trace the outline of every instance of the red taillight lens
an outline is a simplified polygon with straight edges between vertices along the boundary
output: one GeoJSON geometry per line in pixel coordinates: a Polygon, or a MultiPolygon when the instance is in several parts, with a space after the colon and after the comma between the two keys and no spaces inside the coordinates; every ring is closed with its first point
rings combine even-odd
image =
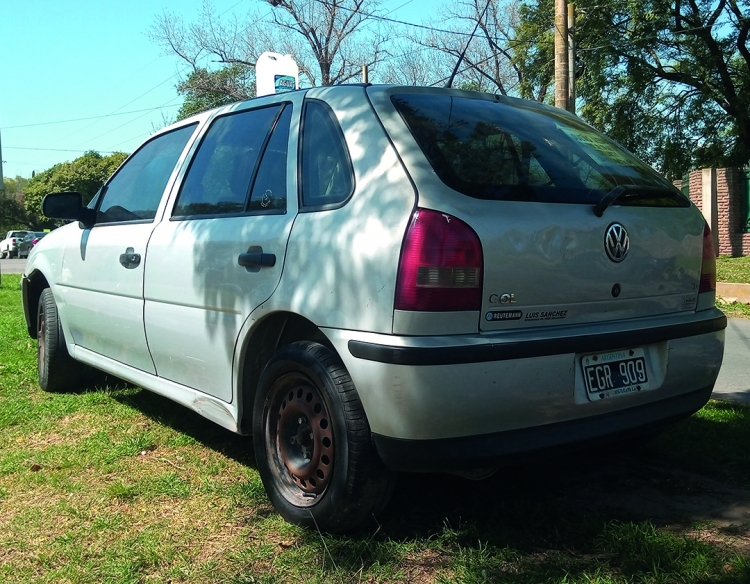
{"type": "Polygon", "coordinates": [[[468,225],[455,217],[432,210],[418,209],[414,214],[408,227],[400,258],[394,307],[399,310],[420,311],[459,311],[480,310],[483,257],[481,244],[477,235],[468,225]]]}
{"type": "Polygon", "coordinates": [[[713,242],[713,238],[708,224],[705,224],[703,238],[702,267],[699,288],[699,293],[710,292],[716,290],[716,257],[713,242]]]}

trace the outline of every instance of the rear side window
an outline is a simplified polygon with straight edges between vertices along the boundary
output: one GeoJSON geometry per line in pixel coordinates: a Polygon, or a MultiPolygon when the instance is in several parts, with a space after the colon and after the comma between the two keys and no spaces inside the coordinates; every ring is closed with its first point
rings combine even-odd
{"type": "Polygon", "coordinates": [[[154,218],[165,188],[177,162],[197,124],[192,124],[159,136],[148,142],[129,158],[97,196],[97,200],[101,199],[97,213],[97,223],[152,220],[154,218]]]}
{"type": "Polygon", "coordinates": [[[214,121],[200,145],[184,179],[173,214],[173,218],[242,214],[248,212],[284,210],[286,206],[286,155],[292,107],[281,105],[240,112],[220,117],[214,121]],[[257,171],[258,188],[264,190],[257,192],[252,183],[257,171]]]}
{"type": "Polygon", "coordinates": [[[468,196],[482,199],[594,204],[619,184],[649,187],[641,193],[633,192],[619,198],[616,203],[655,206],[690,206],[689,202],[664,178],[615,142],[569,115],[519,101],[478,99],[434,94],[392,95],[392,101],[436,173],[446,185],[468,196]]]}
{"type": "Polygon", "coordinates": [[[301,155],[301,176],[302,206],[308,210],[334,208],[341,205],[351,196],[354,186],[352,167],[341,129],[330,108],[322,102],[308,100],[304,106],[303,117],[301,155]]]}

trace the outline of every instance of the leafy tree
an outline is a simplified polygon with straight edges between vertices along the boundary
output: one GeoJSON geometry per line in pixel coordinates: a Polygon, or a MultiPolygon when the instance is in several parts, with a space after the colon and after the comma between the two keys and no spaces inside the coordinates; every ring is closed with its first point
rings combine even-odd
{"type": "MultiPolygon", "coordinates": [[[[648,161],[670,178],[679,178],[683,172],[700,166],[738,166],[746,164],[750,158],[750,50],[746,47],[750,28],[750,3],[745,0],[693,0],[669,2],[665,0],[580,0],[576,5],[580,15],[576,23],[576,41],[583,72],[576,85],[581,116],[648,161]]],[[[521,87],[524,96],[542,100],[549,97],[548,89],[553,83],[553,0],[528,0],[521,9],[513,47],[517,66],[524,72],[521,87]]]]}
{"type": "Polygon", "coordinates": [[[189,74],[187,78],[177,85],[177,91],[186,98],[177,114],[177,120],[181,120],[201,112],[255,96],[254,69],[241,64],[233,64],[217,71],[209,71],[204,68],[197,68],[189,74]]]}
{"type": "Polygon", "coordinates": [[[41,201],[45,195],[52,192],[75,191],[82,193],[84,205],[90,201],[108,178],[127,157],[126,153],[118,152],[105,157],[95,151],[90,151],[71,162],[58,163],[49,169],[39,173],[29,181],[24,191],[25,197],[25,207],[28,214],[41,216],[41,201]]]}
{"type": "Polygon", "coordinates": [[[28,182],[28,180],[18,176],[14,179],[3,177],[4,190],[0,192],[0,237],[4,237],[5,232],[12,229],[32,229],[36,226],[35,222],[26,212],[23,203],[23,188],[28,182]]]}

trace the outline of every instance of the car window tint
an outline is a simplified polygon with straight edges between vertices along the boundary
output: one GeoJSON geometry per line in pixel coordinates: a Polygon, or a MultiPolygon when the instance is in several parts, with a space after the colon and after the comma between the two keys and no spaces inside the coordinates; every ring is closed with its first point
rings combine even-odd
{"type": "Polygon", "coordinates": [[[302,149],[302,204],[306,207],[321,207],[340,204],[348,199],[352,192],[354,185],[350,160],[342,132],[330,108],[321,102],[309,101],[305,103],[303,126],[302,149]]]}
{"type": "Polygon", "coordinates": [[[391,96],[392,101],[437,175],[449,187],[471,197],[495,200],[520,200],[571,203],[596,203],[607,193],[619,185],[637,185],[653,189],[632,197],[619,197],[617,204],[634,204],[654,206],[689,206],[689,202],[674,189],[669,182],[644,163],[616,143],[579,120],[562,112],[527,104],[519,100],[495,100],[417,93],[391,96]]]}
{"type": "Polygon", "coordinates": [[[202,141],[186,175],[172,217],[180,217],[202,215],[232,214],[244,212],[251,179],[264,143],[274,121],[283,105],[245,111],[220,117],[214,121],[202,141]]]}
{"type": "Polygon", "coordinates": [[[277,122],[265,150],[256,176],[254,181],[251,195],[248,205],[248,211],[257,212],[272,212],[286,209],[287,178],[287,155],[292,108],[290,104],[284,110],[277,122]]]}
{"type": "Polygon", "coordinates": [[[126,161],[108,183],[100,204],[97,215],[97,223],[145,220],[153,220],[160,201],[169,178],[187,142],[193,133],[197,124],[192,124],[159,136],[148,142],[126,161]]]}

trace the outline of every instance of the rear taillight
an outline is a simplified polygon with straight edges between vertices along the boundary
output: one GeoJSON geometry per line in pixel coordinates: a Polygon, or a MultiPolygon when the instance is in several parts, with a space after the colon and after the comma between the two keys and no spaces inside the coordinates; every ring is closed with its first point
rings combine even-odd
{"type": "Polygon", "coordinates": [[[478,311],[481,307],[481,295],[483,256],[481,244],[477,235],[467,224],[456,218],[433,210],[416,209],[407,230],[400,258],[394,308],[399,310],[418,311],[478,311]]]}
{"type": "Polygon", "coordinates": [[[702,265],[699,289],[699,293],[710,292],[716,290],[716,257],[713,242],[713,238],[707,222],[704,227],[703,240],[702,265]]]}

